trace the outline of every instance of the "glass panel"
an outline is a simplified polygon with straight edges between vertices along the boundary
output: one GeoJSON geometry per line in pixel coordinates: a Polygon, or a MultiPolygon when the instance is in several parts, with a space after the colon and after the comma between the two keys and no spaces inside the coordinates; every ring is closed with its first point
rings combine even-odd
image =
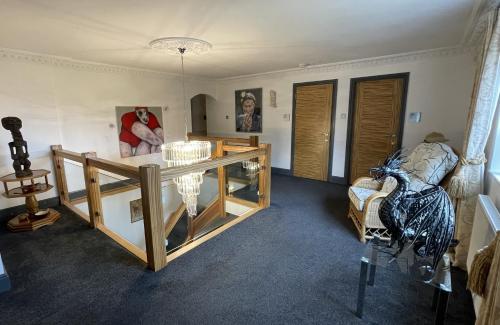
{"type": "Polygon", "coordinates": [[[450,261],[449,257],[445,254],[434,272],[431,267],[432,263],[432,257],[420,257],[415,254],[412,247],[405,247],[396,259],[394,255],[397,250],[397,244],[394,244],[394,247],[388,247],[388,243],[380,240],[377,238],[370,241],[367,245],[361,260],[366,263],[375,266],[392,269],[403,274],[407,274],[410,278],[420,282],[424,282],[432,286],[446,291],[451,292],[451,284],[450,261]]]}
{"type": "Polygon", "coordinates": [[[136,179],[130,179],[123,176],[106,171],[102,170],[99,170],[99,181],[101,194],[111,193],[118,191],[125,191],[125,187],[130,187],[131,190],[140,187],[140,181],[136,179]]]}
{"type": "Polygon", "coordinates": [[[212,214],[213,217],[204,217],[196,222],[195,221],[207,208],[217,204],[218,192],[218,178],[216,168],[206,172],[203,176],[203,182],[200,187],[200,193],[197,198],[197,208],[198,214],[195,218],[190,218],[185,211],[178,211],[179,207],[182,203],[182,196],[178,193],[176,184],[172,181],[166,181],[162,182],[162,200],[166,227],[169,232],[168,237],[167,250],[170,251],[178,248],[191,240],[189,237],[197,238],[201,232],[205,232],[207,228],[220,217],[212,214]]]}
{"type": "Polygon", "coordinates": [[[237,163],[226,167],[227,183],[226,188],[232,188],[232,196],[226,196],[225,216],[221,215],[218,197],[218,173],[216,168],[205,172],[198,199],[198,215],[192,218],[188,216],[187,212],[182,209],[182,199],[177,191],[177,187],[173,181],[163,181],[162,192],[163,206],[165,213],[165,224],[168,235],[167,248],[167,253],[171,253],[181,247],[208,234],[218,228],[232,221],[253,209],[252,202],[258,202],[258,182],[251,183],[250,178],[241,167],[241,163],[237,163]],[[253,201],[244,203],[249,196],[253,201]],[[234,195],[235,192],[238,196],[234,195]]]}
{"type": "Polygon", "coordinates": [[[83,168],[81,163],[66,159],[64,159],[64,170],[66,178],[68,190],[70,201],[80,199],[86,199],[86,190],[84,177],[83,168]]]}
{"type": "Polygon", "coordinates": [[[103,224],[110,230],[119,235],[140,249],[145,250],[145,243],[143,217],[142,212],[141,189],[138,181],[127,179],[121,176],[115,174],[100,170],[99,175],[103,220],[103,224]]]}
{"type": "Polygon", "coordinates": [[[256,169],[257,162],[251,161],[250,166],[246,166],[241,162],[229,165],[226,167],[227,171],[228,186],[227,195],[233,197],[256,203],[258,203],[259,198],[258,188],[259,190],[259,169],[256,169]]]}

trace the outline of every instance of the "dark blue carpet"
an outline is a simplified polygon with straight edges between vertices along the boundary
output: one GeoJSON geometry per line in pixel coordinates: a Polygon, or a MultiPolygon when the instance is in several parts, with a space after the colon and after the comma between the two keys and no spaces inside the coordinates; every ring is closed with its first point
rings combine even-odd
{"type": "MultiPolygon", "coordinates": [[[[359,258],[364,246],[358,241],[354,228],[346,217],[347,206],[346,187],[285,176],[273,176],[271,206],[172,262],[163,270],[157,273],[146,270],[140,263],[105,235],[96,230],[91,230],[67,209],[59,208],[64,215],[55,225],[30,233],[11,234],[3,227],[0,231],[0,250],[14,287],[11,291],[0,295],[0,324],[85,324],[108,323],[183,324],[284,324],[307,323],[330,324],[432,324],[433,316],[431,309],[432,289],[424,285],[406,281],[406,277],[378,268],[375,287],[367,289],[365,316],[362,321],[354,316],[359,270],[359,258]]],[[[465,272],[453,270],[454,291],[450,301],[447,324],[472,324],[474,315],[471,300],[465,289],[465,272]]]]}

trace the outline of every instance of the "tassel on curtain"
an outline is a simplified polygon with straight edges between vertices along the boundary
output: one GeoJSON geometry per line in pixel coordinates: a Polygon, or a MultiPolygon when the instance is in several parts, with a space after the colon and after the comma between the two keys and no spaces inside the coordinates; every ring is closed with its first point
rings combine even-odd
{"type": "Polygon", "coordinates": [[[471,269],[469,273],[467,284],[467,289],[476,294],[484,298],[486,295],[486,290],[487,280],[489,275],[492,262],[494,257],[497,242],[498,241],[494,240],[487,246],[479,250],[474,257],[471,265],[471,269]]]}
{"type": "Polygon", "coordinates": [[[469,279],[468,287],[470,285],[474,292],[478,289],[477,294],[481,293],[484,298],[481,304],[478,317],[475,324],[478,325],[489,325],[500,324],[500,233],[497,233],[495,238],[491,244],[484,250],[476,256],[472,265],[472,269],[476,270],[475,275],[470,274],[473,279],[469,279]],[[486,272],[486,274],[479,274],[479,271],[486,272]]]}

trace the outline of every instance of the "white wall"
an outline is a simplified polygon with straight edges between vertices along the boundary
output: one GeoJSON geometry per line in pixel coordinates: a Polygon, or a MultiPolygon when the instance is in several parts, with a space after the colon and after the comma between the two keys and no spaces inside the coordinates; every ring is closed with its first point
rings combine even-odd
{"type": "MultiPolygon", "coordinates": [[[[181,83],[178,76],[113,67],[97,64],[82,63],[69,60],[2,50],[0,57],[0,117],[9,116],[16,116],[22,119],[23,123],[22,133],[29,146],[30,158],[34,169],[42,168],[53,170],[49,154],[49,144],[62,144],[64,148],[79,152],[96,151],[98,156],[119,161],[118,134],[116,127],[115,106],[139,105],[168,107],[163,115],[163,124],[167,141],[183,138],[185,133],[181,83]]],[[[1,128],[0,133],[0,175],[14,172],[7,143],[11,141],[11,133],[1,128]]],[[[190,98],[199,93],[215,95],[215,85],[207,80],[188,78],[186,82],[188,104],[190,98]]],[[[0,209],[25,203],[22,199],[7,199],[0,196],[0,209]]],[[[39,199],[57,196],[55,189],[38,196],[39,199]]],[[[54,185],[54,180],[51,176],[50,180],[54,185]]]]}
{"type": "Polygon", "coordinates": [[[291,71],[271,73],[217,81],[217,114],[212,114],[213,110],[207,111],[208,133],[229,135],[244,134],[235,132],[234,91],[238,89],[263,87],[263,130],[260,141],[272,143],[272,167],[290,169],[291,143],[291,131],[292,121],[283,119],[283,115],[292,113],[293,84],[310,81],[338,79],[332,175],[343,177],[347,134],[347,118],[342,119],[341,116],[348,113],[350,78],[396,73],[410,72],[409,87],[406,111],[407,117],[410,112],[422,112],[422,122],[418,124],[404,123],[403,146],[410,149],[422,141],[425,135],[432,131],[442,132],[451,140],[449,144],[460,150],[461,146],[473,80],[473,57],[466,51],[461,50],[453,51],[434,50],[425,52],[355,61],[291,71]],[[269,106],[269,90],[277,91],[277,109],[269,106]]]}

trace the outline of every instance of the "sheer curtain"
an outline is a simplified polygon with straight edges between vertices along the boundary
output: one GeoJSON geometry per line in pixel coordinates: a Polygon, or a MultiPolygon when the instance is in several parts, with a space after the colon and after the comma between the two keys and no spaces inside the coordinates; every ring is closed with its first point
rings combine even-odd
{"type": "Polygon", "coordinates": [[[459,243],[454,252],[453,257],[454,265],[465,269],[474,213],[478,195],[483,189],[485,156],[484,151],[491,130],[493,119],[499,98],[500,72],[500,28],[498,22],[499,9],[488,12],[486,28],[472,95],[461,159],[458,167],[451,181],[449,192],[451,196],[457,199],[456,229],[455,233],[459,243]]]}

